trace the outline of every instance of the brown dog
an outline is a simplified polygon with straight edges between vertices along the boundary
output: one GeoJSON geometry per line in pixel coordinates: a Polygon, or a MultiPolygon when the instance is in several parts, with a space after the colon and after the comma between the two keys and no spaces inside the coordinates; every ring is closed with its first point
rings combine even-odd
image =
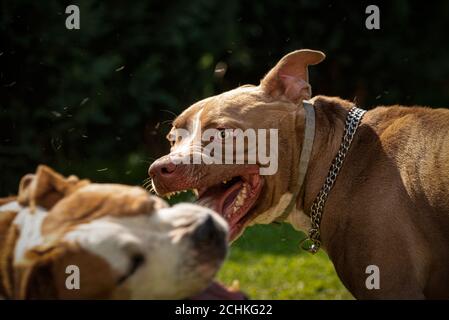
{"type": "MultiPolygon", "coordinates": [[[[341,280],[356,298],[449,298],[449,110],[414,107],[391,106],[374,108],[364,115],[325,205],[320,227],[322,247],[327,251],[341,280]],[[377,289],[367,286],[367,268],[372,265],[378,266],[380,285],[377,289]]],[[[244,86],[198,102],[184,111],[173,123],[174,129],[183,128],[195,135],[198,130],[207,128],[278,129],[279,156],[277,174],[260,176],[258,164],[192,164],[174,163],[173,158],[204,151],[191,147],[188,140],[179,141],[175,137],[170,154],[157,160],[149,169],[155,189],[161,195],[186,189],[198,189],[200,203],[210,206],[228,219],[233,240],[248,226],[257,223],[269,223],[280,219],[289,222],[296,228],[307,232],[310,227],[310,209],[327,176],[330,166],[341,144],[346,118],[354,103],[336,98],[317,96],[310,100],[315,113],[314,141],[303,183],[299,193],[294,192],[298,188],[299,162],[304,140],[306,112],[302,102],[311,98],[307,67],[323,60],[324,54],[318,51],[300,50],[287,55],[267,74],[258,86],[244,86]],[[294,194],[298,194],[293,210],[283,214],[294,194]]]]}

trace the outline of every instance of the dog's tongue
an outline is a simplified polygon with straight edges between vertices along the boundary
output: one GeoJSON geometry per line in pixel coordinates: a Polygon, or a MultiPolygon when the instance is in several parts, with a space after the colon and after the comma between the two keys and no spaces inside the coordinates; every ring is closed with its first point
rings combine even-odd
{"type": "Polygon", "coordinates": [[[220,184],[215,186],[209,187],[205,193],[201,195],[201,196],[196,202],[196,204],[207,207],[217,212],[221,213],[222,208],[221,205],[221,199],[226,189],[225,185],[220,184]]]}

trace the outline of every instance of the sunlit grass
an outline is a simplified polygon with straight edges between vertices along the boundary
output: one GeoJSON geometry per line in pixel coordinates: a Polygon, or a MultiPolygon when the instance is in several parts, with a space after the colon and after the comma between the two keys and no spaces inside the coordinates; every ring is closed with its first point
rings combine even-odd
{"type": "Polygon", "coordinates": [[[241,289],[253,299],[352,299],[351,294],[344,288],[335,272],[334,268],[327,256],[322,250],[316,255],[309,254],[301,250],[297,245],[305,235],[296,231],[288,225],[270,225],[268,226],[256,226],[249,228],[241,238],[232,245],[231,252],[218,276],[219,280],[228,285],[235,279],[239,280],[241,289]]]}

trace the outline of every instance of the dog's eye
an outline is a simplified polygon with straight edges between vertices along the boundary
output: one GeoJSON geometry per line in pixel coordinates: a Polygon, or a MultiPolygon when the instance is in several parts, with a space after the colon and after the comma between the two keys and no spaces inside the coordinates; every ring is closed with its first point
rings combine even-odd
{"type": "Polygon", "coordinates": [[[119,278],[118,283],[120,284],[122,283],[132,276],[145,262],[145,256],[142,254],[134,254],[134,255],[130,257],[130,265],[127,273],[121,277],[119,278]]]}

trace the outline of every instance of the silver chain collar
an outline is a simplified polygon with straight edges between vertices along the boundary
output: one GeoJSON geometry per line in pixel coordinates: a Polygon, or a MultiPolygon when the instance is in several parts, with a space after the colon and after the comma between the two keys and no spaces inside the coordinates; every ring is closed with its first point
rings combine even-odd
{"type": "Polygon", "coordinates": [[[357,107],[353,107],[349,112],[346,119],[343,137],[340,147],[331,165],[327,176],[325,182],[314,201],[311,207],[310,213],[311,221],[311,229],[309,230],[308,237],[303,240],[300,245],[303,249],[311,253],[316,253],[319,249],[321,245],[320,234],[320,225],[326,201],[339,173],[358,127],[363,116],[366,111],[357,107]]]}

